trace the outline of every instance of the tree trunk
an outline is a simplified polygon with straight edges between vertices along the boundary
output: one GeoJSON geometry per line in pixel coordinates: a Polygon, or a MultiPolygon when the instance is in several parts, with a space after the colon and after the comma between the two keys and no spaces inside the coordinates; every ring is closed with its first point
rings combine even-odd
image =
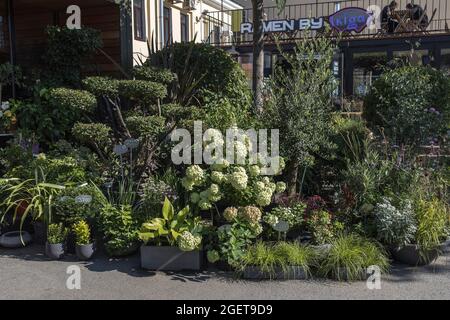
{"type": "Polygon", "coordinates": [[[287,167],[288,172],[287,173],[288,195],[290,196],[294,196],[297,192],[297,181],[299,169],[299,162],[296,160],[292,160],[287,167]]]}
{"type": "Polygon", "coordinates": [[[253,10],[253,77],[252,81],[254,96],[254,106],[257,112],[261,111],[263,107],[263,93],[264,63],[264,44],[263,21],[263,0],[252,0],[253,10]]]}

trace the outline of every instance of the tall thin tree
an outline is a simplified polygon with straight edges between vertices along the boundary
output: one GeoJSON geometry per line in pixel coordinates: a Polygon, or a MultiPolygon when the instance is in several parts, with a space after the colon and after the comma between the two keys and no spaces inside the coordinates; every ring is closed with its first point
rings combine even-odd
{"type": "MultiPolygon", "coordinates": [[[[261,111],[263,107],[263,92],[264,70],[264,32],[263,28],[264,14],[264,0],[252,0],[253,20],[253,74],[252,85],[254,96],[254,106],[257,112],[261,111]]],[[[284,9],[287,0],[276,0],[276,2],[279,13],[284,9]]]]}

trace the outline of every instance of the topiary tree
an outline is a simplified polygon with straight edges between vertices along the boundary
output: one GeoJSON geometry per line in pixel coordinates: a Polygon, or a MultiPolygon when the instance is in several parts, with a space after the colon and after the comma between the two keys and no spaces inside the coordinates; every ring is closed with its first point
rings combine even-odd
{"type": "Polygon", "coordinates": [[[196,104],[194,105],[203,106],[205,91],[228,99],[232,105],[238,105],[243,109],[248,109],[251,105],[251,92],[247,80],[243,71],[238,64],[228,53],[221,49],[210,45],[201,43],[188,42],[186,43],[176,43],[152,54],[144,66],[149,67],[165,68],[170,70],[177,76],[170,90],[170,98],[175,101],[183,105],[196,104]]]}
{"type": "Polygon", "coordinates": [[[417,66],[405,66],[385,72],[380,78],[375,81],[369,93],[365,98],[363,115],[369,127],[377,134],[382,134],[394,144],[401,145],[418,145],[424,143],[429,143],[431,139],[437,138],[448,130],[448,125],[450,118],[450,81],[442,72],[429,67],[417,66]]]}

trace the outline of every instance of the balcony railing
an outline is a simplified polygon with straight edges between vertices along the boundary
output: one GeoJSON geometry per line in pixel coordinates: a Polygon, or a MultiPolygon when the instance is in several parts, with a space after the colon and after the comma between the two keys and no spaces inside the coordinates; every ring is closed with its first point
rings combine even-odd
{"type": "MultiPolygon", "coordinates": [[[[351,32],[342,33],[342,37],[365,38],[375,37],[382,38],[396,37],[414,34],[425,34],[450,33],[449,27],[450,19],[450,0],[397,0],[398,6],[397,10],[405,10],[407,4],[412,2],[417,5],[426,10],[429,23],[424,30],[399,30],[390,33],[383,30],[380,26],[381,18],[380,14],[382,9],[391,2],[389,0],[350,0],[344,1],[304,0],[311,3],[292,5],[287,5],[280,13],[276,7],[264,7],[264,21],[300,19],[307,18],[317,18],[324,17],[325,25],[329,24],[328,17],[338,11],[346,8],[355,7],[368,10],[373,13],[376,18],[372,27],[366,27],[361,33],[351,32]]],[[[208,12],[204,20],[204,32],[209,35],[207,42],[215,45],[250,44],[252,41],[252,33],[247,32],[241,33],[241,23],[252,23],[252,9],[243,9],[241,10],[231,10],[208,12]]],[[[282,40],[299,38],[303,34],[298,30],[280,33],[270,32],[265,33],[266,41],[273,41],[275,34],[282,40]]]]}

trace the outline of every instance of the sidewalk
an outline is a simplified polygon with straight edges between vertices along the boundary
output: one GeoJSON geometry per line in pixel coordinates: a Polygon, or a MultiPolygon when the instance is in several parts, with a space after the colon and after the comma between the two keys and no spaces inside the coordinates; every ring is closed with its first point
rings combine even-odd
{"type": "Polygon", "coordinates": [[[237,280],[230,274],[220,272],[184,273],[157,273],[144,271],[139,268],[139,255],[119,260],[99,256],[89,262],[78,262],[75,257],[68,256],[62,261],[48,261],[43,254],[43,248],[35,245],[27,248],[16,250],[0,249],[0,299],[183,299],[236,299],[240,300],[251,299],[450,299],[450,248],[447,247],[446,253],[430,266],[417,268],[395,265],[392,269],[391,274],[383,278],[381,290],[368,290],[365,282],[343,283],[325,280],[294,281],[269,281],[257,282],[237,280]],[[67,267],[75,264],[81,267],[81,290],[70,290],[66,289],[67,267]]]}

